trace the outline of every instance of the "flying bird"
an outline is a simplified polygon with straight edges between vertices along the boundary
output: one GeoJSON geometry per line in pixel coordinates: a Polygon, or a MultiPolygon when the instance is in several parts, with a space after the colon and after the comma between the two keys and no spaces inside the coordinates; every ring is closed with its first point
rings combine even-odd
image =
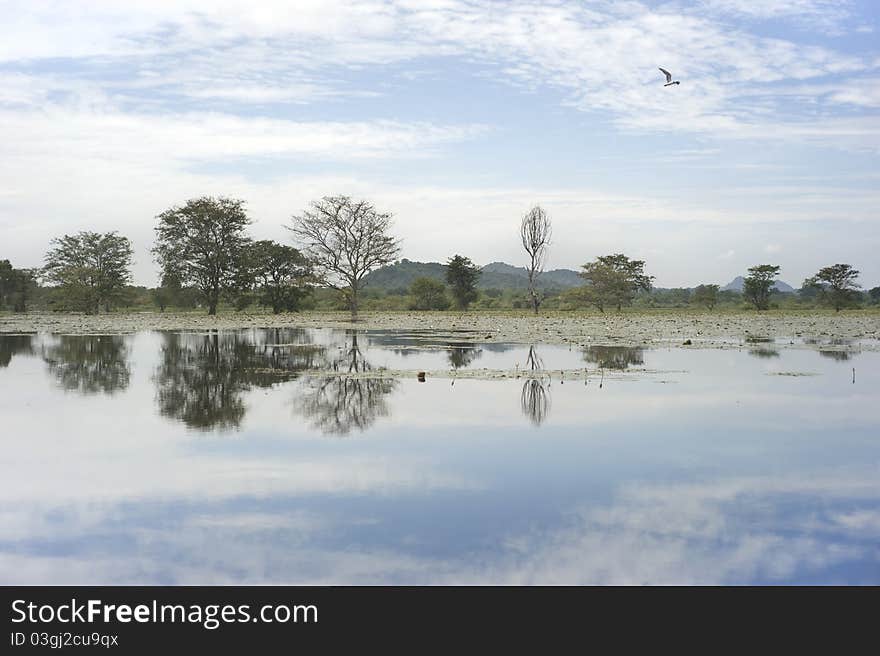
{"type": "Polygon", "coordinates": [[[680,80],[673,81],[671,73],[661,67],[658,69],[665,75],[666,79],[666,84],[663,86],[680,85],[680,80]]]}

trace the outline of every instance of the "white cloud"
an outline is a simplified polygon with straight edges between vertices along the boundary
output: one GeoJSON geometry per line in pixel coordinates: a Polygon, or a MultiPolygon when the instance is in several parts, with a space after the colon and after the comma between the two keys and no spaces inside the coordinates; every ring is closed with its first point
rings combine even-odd
{"type": "MultiPolygon", "coordinates": [[[[377,66],[427,57],[464,57],[489,65],[502,65],[502,78],[537,88],[549,85],[564,90],[569,105],[588,111],[610,111],[622,127],[646,130],[746,133],[767,122],[762,109],[743,101],[757,90],[777,91],[768,85],[864,70],[869,65],[856,57],[816,46],[757,36],[720,22],[694,7],[650,9],[642,3],[601,3],[587,7],[571,4],[543,5],[521,2],[506,4],[454,1],[424,4],[403,2],[299,3],[295,12],[280,4],[182,2],[173,4],[127,3],[122,10],[115,3],[92,3],[88,12],[63,3],[43,3],[11,11],[16,38],[0,47],[0,60],[24,60],[57,57],[85,58],[90,66],[126,65],[140,62],[151,74],[139,83],[196,98],[251,102],[287,100],[302,102],[349,92],[376,92],[368,89],[353,90],[326,72],[347,67],[377,66]],[[659,64],[682,78],[683,85],[668,91],[660,87],[659,64]]],[[[807,0],[794,5],[717,0],[707,6],[723,11],[749,12],[748,7],[761,5],[760,15],[825,15],[832,3],[807,0]]]]}

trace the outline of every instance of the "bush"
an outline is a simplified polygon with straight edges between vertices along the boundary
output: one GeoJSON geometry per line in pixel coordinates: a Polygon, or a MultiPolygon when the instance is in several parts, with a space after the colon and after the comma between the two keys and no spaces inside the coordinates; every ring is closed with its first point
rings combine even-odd
{"type": "Polygon", "coordinates": [[[446,292],[446,286],[441,282],[432,278],[422,277],[415,280],[410,289],[411,300],[410,309],[417,310],[444,310],[448,309],[450,305],[450,301],[446,292]]]}

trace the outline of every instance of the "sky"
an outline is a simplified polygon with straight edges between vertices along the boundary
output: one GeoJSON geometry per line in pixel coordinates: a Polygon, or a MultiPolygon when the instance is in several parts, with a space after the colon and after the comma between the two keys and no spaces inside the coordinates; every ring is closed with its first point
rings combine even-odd
{"type": "Polygon", "coordinates": [[[547,2],[452,0],[244,2],[217,0],[53,2],[0,1],[0,257],[20,267],[41,266],[50,238],[83,230],[119,231],[134,242],[134,282],[153,286],[157,276],[151,253],[157,214],[197,196],[220,195],[246,199],[254,237],[292,243],[285,226],[314,199],[338,193],[366,199],[393,215],[406,259],[442,262],[458,252],[481,264],[497,261],[525,264],[517,229],[521,217],[534,203],[546,208],[554,228],[548,268],[576,268],[597,256],[619,252],[646,261],[646,271],[663,287],[727,282],[757,263],[779,264],[782,278],[795,286],[823,266],[846,261],[860,270],[863,287],[880,285],[880,4],[870,0],[743,0],[547,2]],[[659,66],[669,69],[682,84],[665,88],[659,66]]]}

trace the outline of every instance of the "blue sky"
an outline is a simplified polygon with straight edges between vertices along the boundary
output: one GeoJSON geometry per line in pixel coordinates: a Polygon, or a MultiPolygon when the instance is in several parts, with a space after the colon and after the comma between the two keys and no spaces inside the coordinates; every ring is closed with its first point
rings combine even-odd
{"type": "Polygon", "coordinates": [[[370,199],[394,216],[406,258],[438,261],[460,252],[479,262],[523,260],[517,238],[518,219],[534,202],[546,207],[555,225],[550,267],[576,267],[598,255],[621,251],[644,260],[661,287],[727,281],[758,262],[781,264],[782,278],[795,285],[824,265],[845,261],[859,268],[866,288],[880,283],[880,110],[880,9],[875,2],[851,0],[699,0],[692,2],[468,2],[453,0],[382,2],[0,2],[0,141],[0,222],[2,253],[18,266],[38,266],[50,237],[83,229],[119,230],[135,242],[137,282],[153,285],[156,271],[149,252],[156,213],[195,196],[220,193],[247,199],[257,237],[290,240],[283,226],[312,199],[339,192],[370,199]],[[665,89],[658,65],[670,69],[683,84],[665,89]]]}

